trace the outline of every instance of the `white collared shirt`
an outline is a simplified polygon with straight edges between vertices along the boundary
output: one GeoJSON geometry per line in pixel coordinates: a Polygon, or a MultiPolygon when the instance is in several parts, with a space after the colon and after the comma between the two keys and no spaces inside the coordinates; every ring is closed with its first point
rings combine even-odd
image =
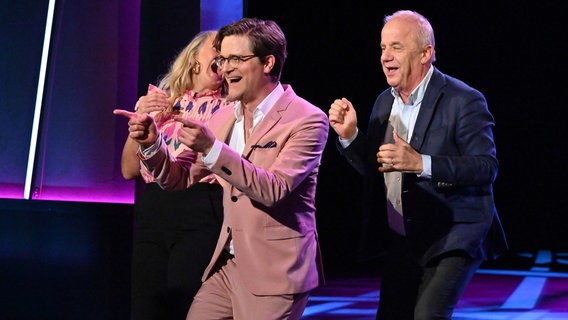
{"type": "MultiPolygon", "coordinates": [[[[242,108],[242,104],[239,102],[234,106],[235,122],[231,134],[229,146],[238,152],[242,154],[245,145],[244,124],[244,116],[242,108]]],[[[274,105],[279,98],[284,94],[284,90],[281,84],[279,83],[274,89],[257,107],[253,113],[253,123],[252,130],[254,130],[274,105]]],[[[214,165],[218,158],[222,147],[222,142],[216,139],[213,146],[208,154],[203,156],[203,162],[209,169],[214,165]]]]}
{"type": "MultiPolygon", "coordinates": [[[[433,66],[431,66],[426,75],[419,85],[413,90],[406,105],[398,93],[391,87],[391,94],[395,97],[392,107],[389,122],[393,122],[392,120],[399,117],[402,124],[406,130],[401,134],[397,132],[401,138],[407,141],[412,137],[413,131],[420,108],[423,99],[430,80],[433,73],[433,66]]],[[[422,154],[423,172],[417,175],[420,177],[431,178],[431,156],[422,154]]],[[[346,148],[354,141],[358,134],[358,127],[355,133],[351,138],[343,139],[339,136],[339,141],[343,148],[346,148]]]]}
{"type": "MultiPolygon", "coordinates": [[[[234,106],[235,122],[231,134],[229,146],[241,154],[244,150],[245,144],[244,121],[244,116],[242,108],[242,104],[239,102],[234,106]]],[[[284,91],[283,86],[279,82],[275,89],[257,106],[253,113],[253,125],[251,130],[254,132],[254,130],[274,105],[279,98],[283,95],[284,91]]],[[[223,143],[217,139],[216,139],[213,146],[208,154],[203,156],[203,162],[209,169],[213,166],[217,160],[221,152],[223,143]]],[[[232,239],[231,238],[225,249],[235,256],[235,252],[232,239]]]]}
{"type": "MultiPolygon", "coordinates": [[[[433,73],[433,66],[431,66],[424,78],[409,96],[407,103],[404,103],[399,93],[393,88],[391,88],[391,93],[395,99],[392,106],[389,122],[392,125],[399,136],[406,141],[409,142],[414,130],[415,125],[427,87],[433,73]]],[[[418,176],[426,178],[431,178],[431,155],[421,155],[423,164],[423,171],[418,176]]]]}
{"type": "Polygon", "coordinates": [[[408,142],[413,133],[414,128],[421,105],[423,99],[433,71],[433,66],[431,66],[425,77],[409,96],[407,103],[404,103],[399,93],[393,88],[391,88],[391,93],[395,99],[394,101],[389,119],[389,122],[393,123],[397,121],[403,126],[399,129],[397,133],[403,139],[408,142]]]}

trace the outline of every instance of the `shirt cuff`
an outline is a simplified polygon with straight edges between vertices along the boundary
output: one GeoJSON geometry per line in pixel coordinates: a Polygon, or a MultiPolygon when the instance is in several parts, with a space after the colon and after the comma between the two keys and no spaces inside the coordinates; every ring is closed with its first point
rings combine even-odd
{"type": "Polygon", "coordinates": [[[422,156],[423,171],[417,176],[423,178],[431,179],[432,175],[431,168],[431,156],[429,155],[423,155],[422,153],[421,158],[422,156]]]}
{"type": "Polygon", "coordinates": [[[162,136],[161,132],[160,132],[156,141],[153,145],[143,150],[142,150],[140,145],[138,152],[137,153],[138,157],[142,160],[146,160],[150,158],[156,154],[160,148],[161,146],[162,140],[162,136]]]}
{"type": "Polygon", "coordinates": [[[216,139],[211,149],[207,155],[203,155],[202,158],[204,165],[209,169],[211,169],[218,159],[222,148],[223,143],[220,141],[216,139]]]}
{"type": "Polygon", "coordinates": [[[356,128],[356,130],[355,134],[351,137],[347,139],[342,139],[344,138],[339,137],[339,141],[341,145],[344,149],[348,147],[356,138],[358,134],[358,128],[356,128]]]}

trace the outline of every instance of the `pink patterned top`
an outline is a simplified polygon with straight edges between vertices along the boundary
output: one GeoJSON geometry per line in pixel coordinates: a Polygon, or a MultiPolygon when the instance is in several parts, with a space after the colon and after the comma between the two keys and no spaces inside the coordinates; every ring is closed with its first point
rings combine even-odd
{"type": "MultiPolygon", "coordinates": [[[[174,115],[180,115],[184,118],[204,122],[208,121],[213,114],[221,108],[227,107],[231,107],[236,103],[226,101],[221,95],[219,90],[217,91],[198,94],[188,89],[184,95],[176,100],[173,105],[174,112],[177,111],[174,115]]],[[[189,148],[179,141],[179,132],[183,124],[173,119],[174,114],[160,114],[160,112],[153,113],[156,120],[158,129],[161,131],[163,138],[172,156],[177,156],[183,151],[189,148]]],[[[143,165],[141,168],[141,173],[142,177],[146,183],[154,182],[154,178],[143,165]]],[[[150,85],[148,92],[157,88],[154,86],[150,85]]]]}

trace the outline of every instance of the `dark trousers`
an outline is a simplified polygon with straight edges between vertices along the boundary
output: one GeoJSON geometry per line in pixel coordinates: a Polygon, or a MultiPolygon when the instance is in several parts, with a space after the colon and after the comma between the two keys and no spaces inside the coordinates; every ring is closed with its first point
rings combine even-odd
{"type": "Polygon", "coordinates": [[[223,216],[222,205],[222,188],[218,185],[198,184],[184,191],[165,191],[152,182],[135,202],[135,223],[133,233],[131,311],[133,320],[169,319],[185,319],[194,296],[200,287],[202,275],[212,256],[219,234],[223,216]]]}
{"type": "Polygon", "coordinates": [[[472,258],[463,251],[448,252],[432,261],[425,266],[418,264],[411,254],[407,243],[404,237],[392,234],[389,238],[388,248],[381,283],[379,305],[376,320],[416,320],[451,319],[454,309],[462,294],[481,262],[481,258],[472,258]]]}

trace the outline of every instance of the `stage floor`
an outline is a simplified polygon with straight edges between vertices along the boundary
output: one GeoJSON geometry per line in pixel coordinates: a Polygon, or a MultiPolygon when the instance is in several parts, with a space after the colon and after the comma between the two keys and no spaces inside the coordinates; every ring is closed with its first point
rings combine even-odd
{"type": "MultiPolygon", "coordinates": [[[[497,268],[482,267],[478,271],[467,288],[454,313],[454,320],[512,319],[519,320],[553,320],[568,319],[568,254],[551,252],[545,249],[534,253],[521,253],[509,260],[496,265],[497,268]],[[504,264],[511,268],[503,268],[504,264]]],[[[329,280],[327,284],[315,290],[311,296],[307,307],[302,318],[306,320],[324,319],[345,320],[374,320],[378,303],[380,283],[380,275],[360,277],[354,276],[329,280]]]]}

